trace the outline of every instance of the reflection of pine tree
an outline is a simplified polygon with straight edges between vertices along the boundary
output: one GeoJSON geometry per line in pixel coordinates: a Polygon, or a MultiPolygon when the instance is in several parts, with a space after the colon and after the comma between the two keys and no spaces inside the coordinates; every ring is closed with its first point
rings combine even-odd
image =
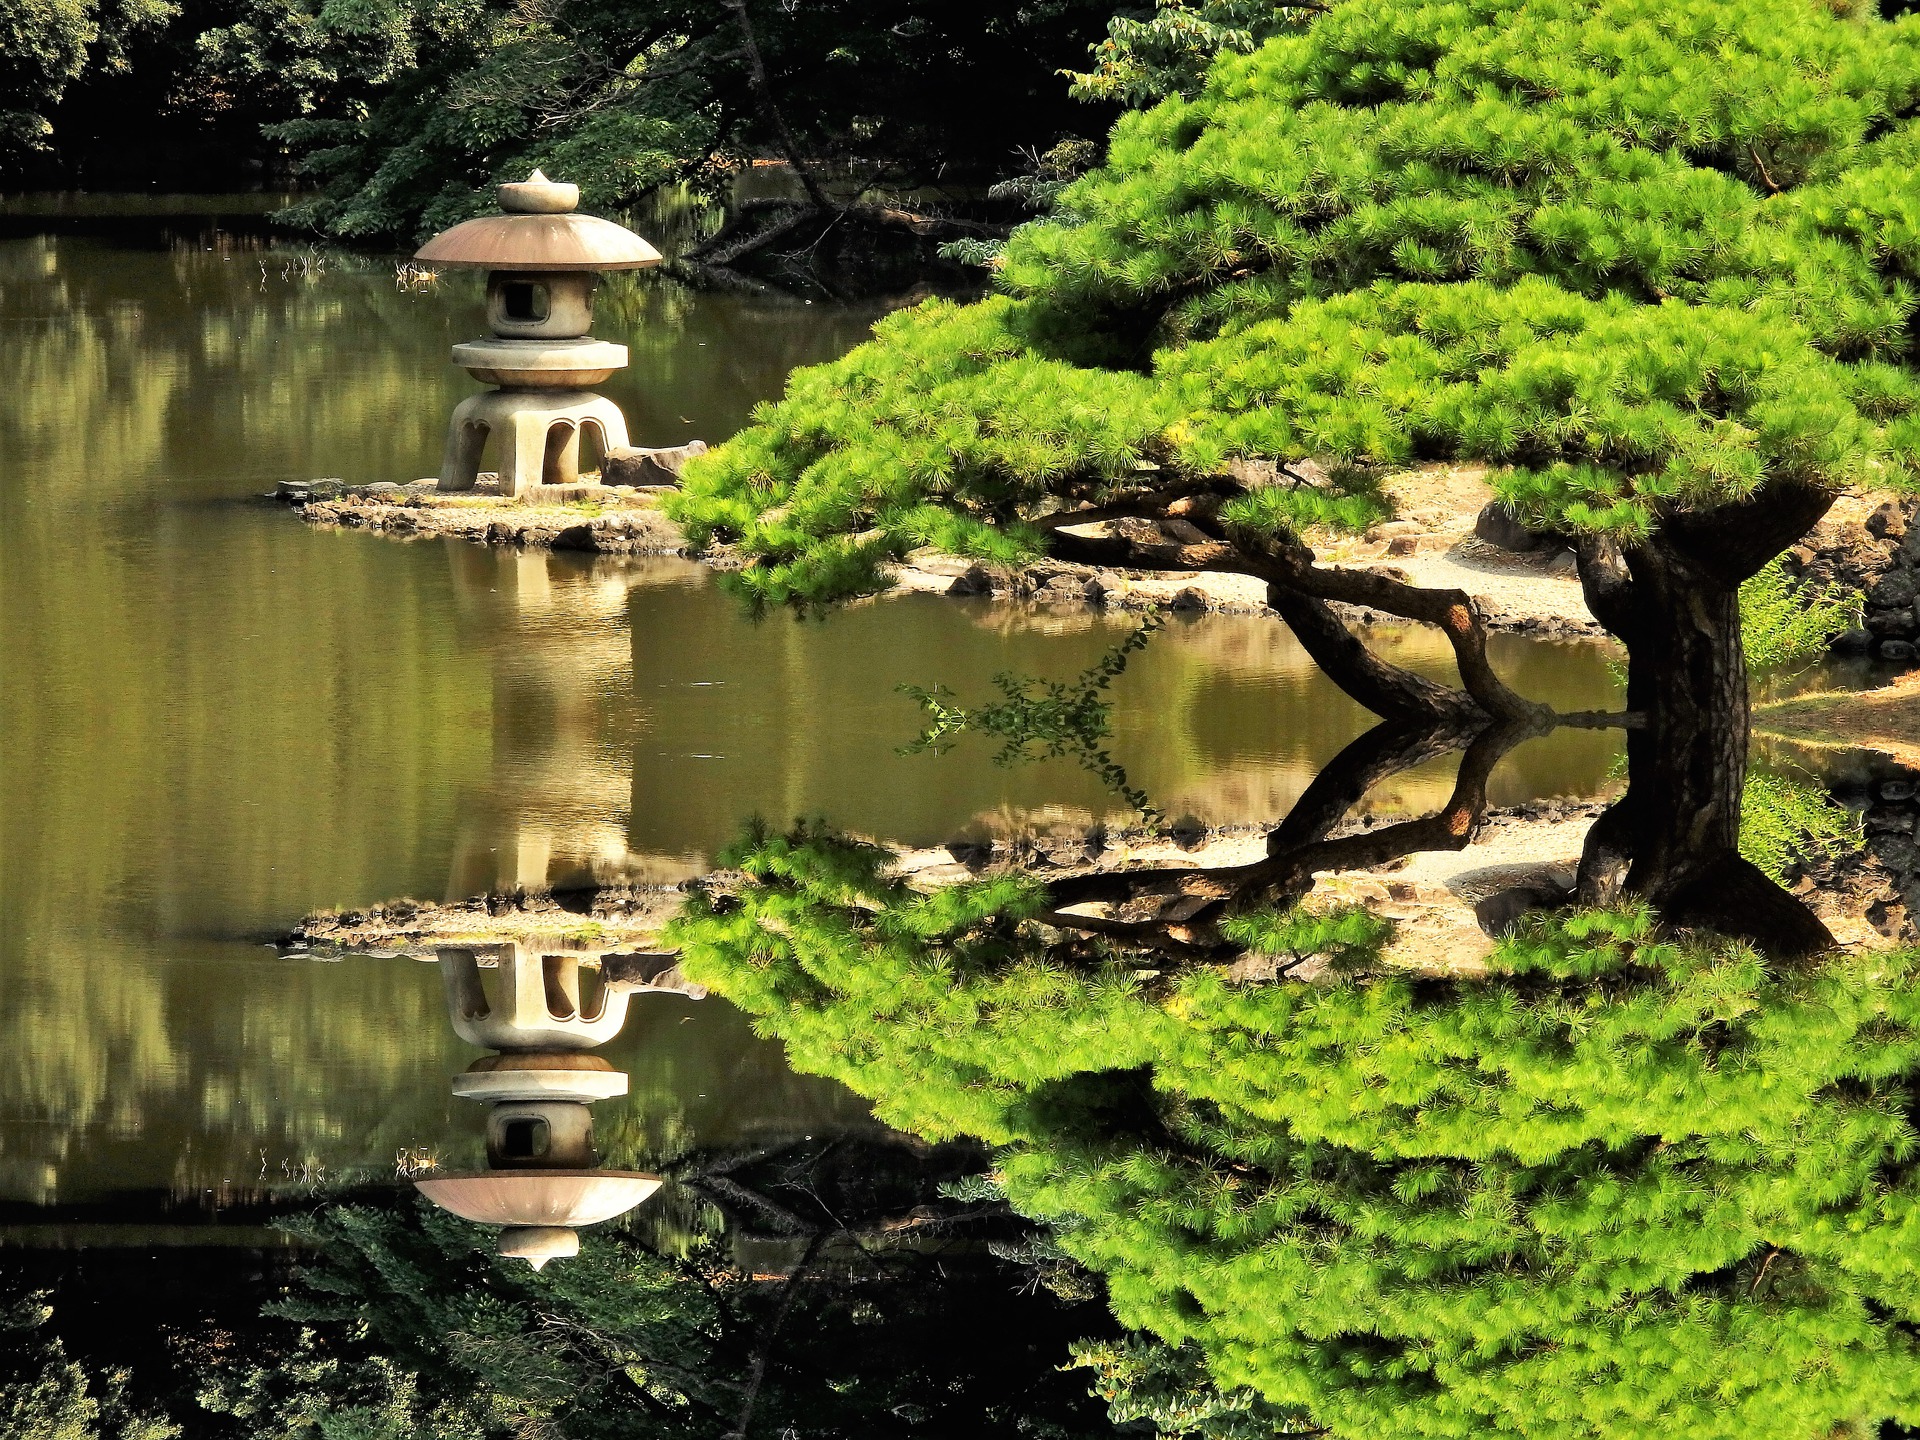
{"type": "MultiPolygon", "coordinates": [[[[1007,875],[924,896],[887,877],[880,853],[805,834],[754,838],[735,858],[748,879],[696,907],[679,929],[691,971],[755,1013],[801,1067],[831,1073],[873,1098],[882,1117],[924,1134],[978,1133],[1004,1146],[999,1178],[1018,1209],[1054,1223],[1066,1252],[1104,1276],[1121,1321],[1203,1361],[1228,1409],[1251,1399],[1343,1436],[1594,1435],[1789,1436],[1866,1431],[1882,1417],[1920,1418],[1920,1358],[1905,1327],[1919,1319],[1909,1074],[1920,1056],[1920,954],[1830,956],[1785,966],[1730,941],[1662,936],[1646,911],[1585,912],[1533,922],[1503,942],[1485,978],[1406,974],[1378,962],[1387,927],[1364,917],[1247,916],[1226,927],[1251,951],[1331,961],[1319,983],[1237,984],[1225,965],[1151,959],[1021,919],[1041,905],[1035,881],[1007,875]]],[[[1128,1369],[1105,1352],[1088,1358],[1126,1406],[1128,1369]]]]}

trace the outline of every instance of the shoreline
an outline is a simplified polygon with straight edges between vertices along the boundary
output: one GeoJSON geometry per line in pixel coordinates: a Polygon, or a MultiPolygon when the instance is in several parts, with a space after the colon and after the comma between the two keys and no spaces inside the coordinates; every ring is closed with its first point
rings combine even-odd
{"type": "MultiPolygon", "coordinates": [[[[635,556],[675,556],[721,571],[739,567],[727,552],[694,550],[659,505],[672,486],[538,486],[523,500],[507,500],[487,488],[444,494],[427,478],[404,486],[390,483],[350,486],[338,481],[283,482],[272,497],[292,507],[305,523],[321,528],[357,529],[399,540],[448,538],[484,545],[635,556]]],[[[1490,632],[1551,640],[1612,641],[1586,608],[1579,582],[1564,554],[1503,551],[1475,534],[1474,521],[1491,492],[1481,471],[1471,467],[1433,467],[1389,479],[1398,517],[1357,536],[1310,536],[1326,562],[1380,572],[1420,585],[1463,589],[1482,605],[1490,632]]],[[[1044,559],[1007,571],[928,551],[893,569],[890,593],[951,595],[1137,611],[1151,608],[1279,618],[1266,601],[1264,583],[1246,575],[1113,569],[1044,559]]],[[[1416,623],[1358,606],[1337,606],[1347,619],[1361,623],[1416,623]]]]}
{"type": "MultiPolygon", "coordinates": [[[[605,883],[571,887],[529,886],[437,903],[398,897],[360,910],[311,912],[276,943],[282,957],[331,961],[349,956],[432,960],[438,948],[530,944],[597,957],[656,945],[687,894],[697,889],[726,890],[737,872],[716,870],[676,884],[605,883]]],[[[1475,905],[1521,870],[1576,863],[1585,829],[1617,796],[1580,800],[1544,799],[1487,809],[1481,838],[1466,850],[1423,852],[1357,871],[1326,873],[1312,903],[1330,906],[1371,901],[1398,920],[1431,925],[1444,913],[1450,928],[1463,926],[1475,905]]],[[[931,891],[998,872],[1017,871],[1055,878],[1165,867],[1203,870],[1248,863],[1264,855],[1271,824],[1232,824],[1188,832],[1162,827],[1095,828],[1076,834],[894,848],[893,869],[918,890],[931,891]]],[[[1380,822],[1368,815],[1350,818],[1333,830],[1334,836],[1363,833],[1380,822]]]]}
{"type": "Polygon", "coordinates": [[[1756,733],[1777,736],[1814,749],[1870,750],[1886,756],[1903,766],[1920,769],[1920,672],[1913,672],[1877,689],[1858,691],[1836,690],[1816,692],[1756,706],[1751,721],[1756,733]]]}

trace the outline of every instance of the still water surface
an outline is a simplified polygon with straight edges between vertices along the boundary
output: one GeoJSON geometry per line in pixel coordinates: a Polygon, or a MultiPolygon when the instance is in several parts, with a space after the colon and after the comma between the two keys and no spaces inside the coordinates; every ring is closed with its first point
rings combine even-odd
{"type": "MultiPolygon", "coordinates": [[[[903,844],[1128,821],[1130,812],[1084,773],[1062,764],[996,769],[986,749],[902,756],[917,719],[902,682],[985,696],[995,671],[1071,675],[1129,632],[1130,619],[907,596],[853,607],[823,623],[751,622],[689,561],[524,554],[311,530],[258,496],[282,478],[410,479],[435,469],[446,412],[473,386],[446,362],[447,345],[481,332],[479,285],[462,277],[404,290],[388,261],[304,258],[272,248],[242,223],[181,215],[138,223],[14,216],[0,238],[0,455],[0,1109],[0,1201],[67,1203],[130,1190],[204,1195],[333,1167],[377,1165],[459,1128],[445,1082],[471,1055],[446,1032],[433,970],[404,961],[280,962],[262,942],[313,909],[596,876],[672,880],[700,871],[751,817],[825,816],[844,829],[903,844]]],[[[1114,754],[1165,812],[1212,826],[1271,821],[1365,721],[1270,621],[1202,616],[1170,625],[1118,686],[1114,754]]],[[[643,444],[725,438],[795,365],[837,355],[861,338],[874,312],[700,293],[652,277],[610,293],[595,332],[631,346],[634,365],[607,385],[643,444]]],[[[721,1143],[771,1127],[862,1125],[866,1108],[831,1083],[798,1077],[720,1001],[642,1005],[608,1056],[635,1078],[622,1127],[650,1144],[721,1143]]],[[[1491,801],[1599,793],[1615,760],[1612,736],[1564,731],[1503,761],[1491,801]]],[[[1614,696],[1602,652],[1505,640],[1495,656],[1521,689],[1570,709],[1603,706],[1614,696]]],[[[1386,811],[1421,809],[1444,797],[1451,761],[1403,775],[1370,802],[1386,811]]],[[[1402,660],[1439,674],[1448,664],[1433,636],[1409,631],[1380,638],[1402,660]]]]}

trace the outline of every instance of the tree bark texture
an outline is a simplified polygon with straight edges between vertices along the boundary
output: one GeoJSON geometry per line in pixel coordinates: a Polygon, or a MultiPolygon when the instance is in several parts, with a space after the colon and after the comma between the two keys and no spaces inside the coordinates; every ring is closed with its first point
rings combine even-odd
{"type": "Polygon", "coordinates": [[[1589,537],[1578,549],[1583,587],[1596,618],[1629,647],[1627,708],[1643,722],[1627,731],[1629,793],[1597,821],[1589,834],[1579,876],[1581,903],[1605,905],[1627,897],[1648,901],[1669,924],[1710,928],[1786,959],[1832,946],[1832,936],[1812,912],[1739,855],[1741,800],[1747,778],[1750,707],[1739,607],[1739,585],[1819,520],[1831,498],[1796,486],[1782,488],[1700,516],[1671,516],[1653,536],[1624,545],[1589,537]]]}

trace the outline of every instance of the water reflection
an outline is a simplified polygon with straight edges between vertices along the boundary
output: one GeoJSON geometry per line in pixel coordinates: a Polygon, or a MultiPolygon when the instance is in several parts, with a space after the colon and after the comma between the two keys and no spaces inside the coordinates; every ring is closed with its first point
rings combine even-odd
{"type": "Polygon", "coordinates": [[[1013,1415],[1093,1434],[1087,1391],[1113,1420],[1209,1417],[1222,1435],[1519,1433],[1614,1440],[1654,1428],[1717,1437],[1861,1434],[1920,1411],[1920,1294],[1910,1262],[1920,1044],[1920,949],[1808,942],[1822,922],[1714,817],[1691,816],[1694,852],[1677,864],[1664,847],[1675,756],[1636,747],[1625,793],[1607,803],[1499,808],[1489,785],[1523,734],[1375,727],[1344,746],[1278,821],[1251,835],[901,850],[816,825],[748,829],[690,891],[662,950],[624,956],[589,938],[436,949],[454,1028],[496,1054],[467,1066],[454,1091],[489,1104],[488,1172],[451,1183],[544,1185],[598,1169],[586,1116],[623,1078],[594,1054],[651,990],[708,985],[781,1043],[795,1068],[842,1082],[894,1129],[817,1141],[791,1133],[746,1151],[693,1144],[660,1169],[703,1205],[662,1251],[625,1222],[575,1238],[583,1195],[428,1197],[506,1230],[504,1245],[431,1210],[327,1206],[301,1227],[317,1251],[301,1293],[312,1360],[341,1364],[352,1326],[369,1324],[408,1387],[410,1424],[460,1402],[549,1421],[557,1434],[859,1434],[910,1402],[958,1433],[1022,1433],[1013,1415]],[[594,1384],[565,1391],[536,1351],[561,1316],[582,1355],[615,1356],[664,1407],[627,1422],[625,1395],[594,1384]],[[1441,804],[1419,816],[1371,809],[1369,794],[1442,759],[1453,767],[1441,804]],[[882,1380],[859,1324],[896,1337],[936,1334],[882,1380]],[[946,1391],[909,1401],[900,1382],[938,1356],[946,1391]],[[529,1290],[507,1257],[571,1256],[529,1290]],[[968,1329],[985,1286],[999,1297],[993,1322],[968,1329]],[[1698,892],[1704,872],[1739,904],[1698,892]],[[486,1313],[486,1346],[460,1338],[486,1313]]]}
{"type": "Polygon", "coordinates": [[[435,1175],[414,1182],[431,1202],[467,1220],[503,1227],[497,1253],[526,1259],[536,1268],[579,1252],[577,1227],[612,1220],[646,1201],[662,1184],[659,1176],[599,1166],[590,1105],[628,1093],[629,1077],[592,1052],[621,1032],[634,993],[673,993],[700,1000],[707,991],[684,980],[671,956],[619,955],[545,936],[487,947],[446,947],[438,956],[452,1027],[463,1041],[495,1052],[471,1063],[452,1083],[454,1096],[486,1103],[486,1173],[435,1175]],[[493,996],[482,982],[483,968],[497,972],[493,996]]]}
{"type": "MultiPolygon", "coordinates": [[[[0,326],[15,382],[0,392],[0,446],[22,459],[0,483],[0,1201],[78,1202],[126,1191],[219,1199],[387,1155],[444,1122],[423,1083],[456,1054],[405,965],[281,965],[263,947],[312,910],[596,878],[676,879],[704,872],[744,820],[818,814],[894,843],[1088,832],[1128,818],[1092,780],[1069,769],[1002,770],[895,755],[917,722],[896,681],[983,690],[997,668],[1069,674],[1117,639],[1124,618],[1023,613],[926,597],[865,605],[826,626],[752,625],[692,567],[676,561],[614,563],[312,532],[254,497],[281,478],[331,474],[357,481],[430,474],[442,417],[467,383],[444,366],[446,346],[477,325],[480,297],[401,290],[385,261],[327,257],[317,268],[235,228],[100,229],[80,215],[59,232],[0,238],[0,326]]],[[[1276,625],[1212,616],[1176,626],[1128,678],[1117,726],[1128,766],[1172,815],[1211,825],[1258,823],[1277,813],[1367,720],[1308,674],[1276,625]]],[[[652,436],[722,438],[800,362],[835,355],[863,333],[870,312],[709,295],[646,281],[609,309],[635,358],[616,399],[652,436]]],[[[1496,798],[1601,794],[1617,747],[1593,732],[1535,742],[1491,781],[1496,798]]],[[[652,1049],[686,1074],[779,1073],[738,1020],[710,1010],[652,1049]]],[[[1574,708],[1607,705],[1612,688],[1601,653],[1515,644],[1506,654],[1521,687],[1574,708]]],[[[791,1095],[771,1082],[700,1111],[730,1135],[793,1116],[751,1113],[756,1095],[791,1095]]],[[[1445,762],[1376,793],[1382,812],[1434,802],[1449,783],[1445,762]]]]}
{"type": "MultiPolygon", "coordinates": [[[[661,949],[609,948],[591,892],[565,895],[580,924],[486,939],[421,934],[408,951],[435,960],[453,1032],[493,1054],[465,1066],[453,1094],[487,1106],[486,1170],[420,1177],[437,1210],[365,1192],[319,1207],[294,1227],[308,1249],[289,1307],[302,1333],[251,1332],[200,1387],[228,1415],[389,1416],[414,1433],[543,1425],[554,1435],[873,1434],[908,1406],[953,1434],[1100,1433],[1097,1418],[1203,1417],[1223,1435],[1516,1433],[1614,1439],[1657,1429],[1720,1437],[1859,1434],[1920,1412],[1920,1295],[1910,1263],[1920,1048],[1920,949],[1831,944],[1813,907],[1743,849],[1740,819],[1666,804],[1677,775],[1713,803],[1740,804],[1735,778],[1703,787],[1672,751],[1633,745],[1625,791],[1602,803],[1496,806],[1492,784],[1525,734],[1376,727],[1343,745],[1277,821],[1250,833],[901,849],[817,825],[748,828],[691,890],[661,949]],[[698,1126],[650,1166],[623,1137],[610,1164],[590,1115],[628,1100],[618,1032],[711,1009],[684,1001],[700,985],[750,1017],[800,1071],[837,1080],[893,1128],[763,1132],[740,1144],[698,1126]],[[1441,801],[1425,814],[1377,807],[1376,794],[1436,764],[1448,767],[1441,801]],[[662,1175],[674,1180],[674,1225],[645,1225],[642,1201],[662,1175]]],[[[426,992],[425,972],[397,957],[384,961],[426,992]]]]}
{"type": "MultiPolygon", "coordinates": [[[[674,881],[702,873],[744,818],[832,814],[850,828],[907,845],[1127,827],[1140,819],[1126,803],[1068,762],[1012,771],[899,753],[919,719],[898,685],[938,683],[982,693],[997,670],[1066,674],[1089,663],[1140,623],[1135,616],[917,596],[888,598],[835,615],[832,624],[747,623],[701,568],[683,560],[502,552],[456,545],[447,550],[464,637],[493,668],[494,755],[488,784],[470,792],[448,895],[522,885],[674,881]],[[853,773],[872,781],[849,792],[842,778],[853,773]]],[[[1257,824],[1289,807],[1369,717],[1321,675],[1285,629],[1262,617],[1176,616],[1116,689],[1115,753],[1168,817],[1189,827],[1257,824]]],[[[1619,744],[1607,731],[1561,731],[1513,747],[1489,779],[1492,803],[1604,793],[1619,744]]],[[[1516,684],[1571,709],[1607,707],[1616,697],[1604,650],[1497,636],[1493,658],[1516,684]]],[[[1406,770],[1368,796],[1369,809],[1402,814],[1439,802],[1452,784],[1447,761],[1406,770]]],[[[1383,627],[1372,640],[1417,672],[1445,675],[1447,646],[1422,627],[1383,627]]]]}
{"type": "Polygon", "coordinates": [[[755,1014],[798,1063],[867,1094],[888,1122],[921,1136],[977,1135],[997,1145],[990,1188],[1052,1231],[1059,1266],[1096,1276],[1129,1337],[1079,1348],[1116,1420],[1171,1413],[1216,1417],[1234,1433],[1636,1435],[1653,1429],[1719,1437],[1860,1434],[1920,1415],[1920,1292],[1911,1267],[1915,1080],[1920,1074],[1920,950],[1831,948],[1810,908],[1714,839],[1720,819],[1674,813],[1658,786],[1675,757],[1646,755],[1629,794],[1590,824],[1573,864],[1474,865],[1472,845],[1493,830],[1483,790],[1498,738],[1475,741],[1446,805],[1422,820],[1355,825],[1350,809],[1368,782],[1413,763],[1436,740],[1382,730],[1349,747],[1254,854],[1126,863],[904,870],[893,853],[818,829],[748,835],[728,858],[744,877],[712,888],[676,929],[688,970],[755,1014]],[[1460,855],[1444,885],[1401,880],[1424,855],[1460,855]],[[1663,837],[1690,822],[1698,853],[1676,862],[1663,837]]]}

